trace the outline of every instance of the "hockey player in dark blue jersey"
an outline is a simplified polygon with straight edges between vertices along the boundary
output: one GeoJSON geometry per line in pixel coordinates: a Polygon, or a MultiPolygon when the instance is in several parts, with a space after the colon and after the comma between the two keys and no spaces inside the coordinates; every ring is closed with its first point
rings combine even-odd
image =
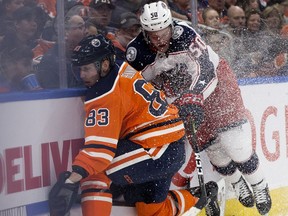
{"type": "MultiPolygon", "coordinates": [[[[205,44],[195,30],[183,22],[173,21],[170,10],[164,2],[159,1],[144,5],[140,18],[142,32],[128,44],[126,51],[126,60],[135,68],[142,71],[143,77],[152,83],[159,89],[164,90],[169,102],[174,104],[179,108],[180,114],[186,124],[186,132],[188,139],[194,132],[188,124],[190,119],[194,119],[197,138],[197,145],[193,144],[192,148],[197,151],[205,150],[214,168],[231,186],[235,191],[238,199],[245,207],[253,207],[255,200],[258,211],[262,215],[268,213],[271,207],[271,200],[267,183],[261,168],[257,154],[252,148],[251,131],[245,115],[245,109],[238,84],[235,75],[225,60],[220,58],[209,46],[205,44]],[[250,189],[247,182],[251,185],[252,191],[250,189]]],[[[193,170],[187,171],[186,167],[193,159],[191,147],[187,143],[186,148],[189,157],[179,173],[189,176],[193,170]]],[[[216,206],[208,205],[207,214],[215,216],[220,214],[216,206]]]]}

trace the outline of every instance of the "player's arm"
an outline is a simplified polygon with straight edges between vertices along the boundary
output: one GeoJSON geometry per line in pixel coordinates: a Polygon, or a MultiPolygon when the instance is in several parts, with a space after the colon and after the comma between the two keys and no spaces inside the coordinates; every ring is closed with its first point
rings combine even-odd
{"type": "MultiPolygon", "coordinates": [[[[120,120],[119,113],[112,108],[110,109],[108,105],[104,106],[100,101],[100,103],[86,107],[88,111],[85,121],[85,143],[82,149],[75,158],[72,165],[72,173],[67,171],[60,174],[58,180],[49,193],[49,204],[51,216],[62,216],[68,214],[77,196],[79,187],[79,183],[82,178],[86,178],[87,176],[99,173],[105,170],[111,163],[116,151],[121,122],[120,120]],[[116,120],[110,123],[110,119],[114,119],[116,120]]],[[[110,100],[113,104],[117,103],[117,100],[110,100]]],[[[115,109],[120,106],[116,105],[115,109]]]]}
{"type": "Polygon", "coordinates": [[[179,109],[179,114],[182,118],[184,122],[189,122],[191,117],[194,121],[195,127],[196,130],[204,120],[204,115],[203,110],[204,100],[213,92],[216,87],[218,81],[217,80],[216,70],[218,65],[219,59],[218,55],[208,46],[205,43],[198,34],[194,32],[194,35],[188,48],[189,52],[192,57],[196,62],[198,66],[195,71],[191,72],[191,74],[195,74],[193,77],[192,83],[188,89],[186,89],[174,103],[179,109]]]}

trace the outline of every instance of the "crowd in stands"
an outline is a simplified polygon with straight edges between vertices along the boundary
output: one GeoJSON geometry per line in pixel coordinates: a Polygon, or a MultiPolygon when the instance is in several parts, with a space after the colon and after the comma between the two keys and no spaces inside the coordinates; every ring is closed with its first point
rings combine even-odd
{"type": "MultiPolygon", "coordinates": [[[[59,67],[61,60],[59,53],[61,46],[61,41],[65,41],[65,63],[64,68],[67,73],[67,87],[84,87],[76,68],[72,67],[69,56],[76,45],[86,34],[101,34],[112,40],[117,52],[117,58],[124,59],[126,45],[142,30],[138,19],[143,4],[153,1],[145,0],[64,0],[64,39],[59,41],[59,18],[57,14],[57,0],[0,0],[0,92],[42,89],[60,87],[60,76],[59,67]],[[27,87],[27,79],[30,83],[27,87]]],[[[229,62],[238,78],[282,76],[288,76],[288,0],[198,0],[197,5],[197,16],[198,22],[197,27],[193,26],[206,42],[223,58],[229,62]]],[[[172,16],[176,19],[192,24],[191,20],[193,15],[190,0],[162,0],[168,4],[172,11],[172,16]]]]}

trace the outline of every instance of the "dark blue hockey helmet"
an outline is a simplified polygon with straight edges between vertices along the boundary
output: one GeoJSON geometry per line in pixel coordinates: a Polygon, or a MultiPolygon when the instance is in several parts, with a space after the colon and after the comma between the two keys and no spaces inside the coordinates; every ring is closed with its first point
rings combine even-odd
{"type": "Polygon", "coordinates": [[[95,64],[97,68],[101,66],[102,61],[107,59],[110,61],[110,65],[111,67],[115,64],[116,56],[114,47],[111,41],[107,39],[103,36],[103,35],[100,34],[96,35],[91,35],[84,38],[78,44],[73,51],[71,58],[72,64],[75,66],[80,66],[95,63],[95,64]]]}

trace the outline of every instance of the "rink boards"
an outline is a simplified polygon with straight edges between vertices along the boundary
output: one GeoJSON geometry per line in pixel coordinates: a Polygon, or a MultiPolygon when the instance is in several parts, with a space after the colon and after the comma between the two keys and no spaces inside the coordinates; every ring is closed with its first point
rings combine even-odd
{"type": "MultiPolygon", "coordinates": [[[[38,93],[14,94],[7,96],[0,95],[1,130],[0,143],[0,216],[48,215],[47,195],[49,190],[56,180],[56,174],[70,167],[73,158],[77,153],[83,142],[83,102],[81,96],[84,91],[74,90],[55,90],[38,93]]],[[[265,175],[270,186],[273,204],[269,215],[288,215],[288,174],[287,170],[288,160],[288,81],[280,78],[280,82],[252,85],[246,81],[240,82],[242,94],[247,110],[247,114],[251,128],[253,144],[264,168],[265,175]]],[[[228,188],[225,196],[227,200],[225,215],[258,215],[255,208],[249,209],[241,207],[239,203],[233,199],[233,195],[228,188]]],[[[135,215],[134,209],[127,207],[114,207],[111,215],[135,215]]],[[[205,180],[218,178],[206,159],[205,166],[205,180]]],[[[73,208],[71,215],[81,215],[79,205],[73,208]]],[[[198,184],[196,175],[193,180],[193,184],[198,184]]]]}

